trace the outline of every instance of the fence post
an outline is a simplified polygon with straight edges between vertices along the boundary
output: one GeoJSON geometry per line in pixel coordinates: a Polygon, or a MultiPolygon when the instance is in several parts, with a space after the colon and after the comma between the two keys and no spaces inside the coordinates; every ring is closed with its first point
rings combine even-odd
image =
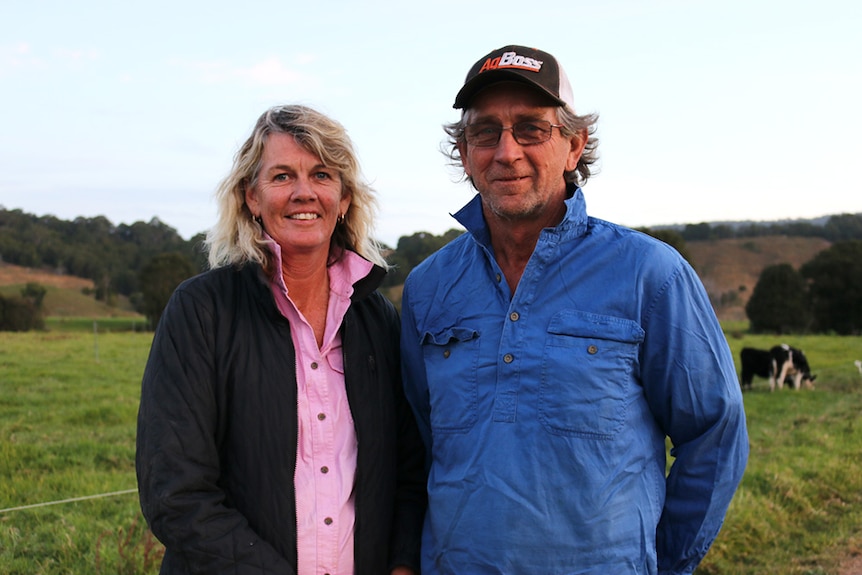
{"type": "Polygon", "coordinates": [[[99,358],[98,337],[98,333],[97,320],[94,320],[93,324],[94,336],[94,349],[95,359],[96,363],[99,363],[99,358]]]}

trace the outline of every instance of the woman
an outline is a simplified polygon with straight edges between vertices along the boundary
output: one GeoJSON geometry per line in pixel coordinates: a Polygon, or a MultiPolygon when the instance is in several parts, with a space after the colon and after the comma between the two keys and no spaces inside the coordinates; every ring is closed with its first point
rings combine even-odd
{"type": "Polygon", "coordinates": [[[161,317],[143,379],[138,425],[136,464],[142,510],[153,532],[166,546],[161,574],[407,574],[418,573],[418,551],[425,500],[422,445],[401,388],[398,357],[399,323],[394,307],[375,290],[385,272],[385,262],[370,236],[374,196],[362,177],[350,139],[340,124],[305,106],[283,106],[266,111],[236,155],[232,171],[218,188],[219,220],[207,237],[211,270],[180,284],[161,317]]]}

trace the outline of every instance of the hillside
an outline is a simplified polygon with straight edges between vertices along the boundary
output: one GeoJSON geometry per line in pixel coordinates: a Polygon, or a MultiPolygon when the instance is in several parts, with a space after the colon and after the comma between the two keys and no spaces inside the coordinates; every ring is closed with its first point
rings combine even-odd
{"type": "Polygon", "coordinates": [[[131,316],[140,315],[130,309],[127,298],[118,298],[117,306],[110,306],[94,299],[92,292],[94,285],[91,280],[8,264],[0,263],[0,294],[8,296],[17,296],[26,284],[32,282],[39,283],[47,289],[43,305],[47,316],[56,317],[88,317],[93,318],[131,316]]]}
{"type": "MultiPolygon", "coordinates": [[[[797,269],[831,244],[823,238],[785,236],[765,236],[754,238],[737,238],[714,240],[690,241],[685,244],[692,261],[716,308],[720,320],[737,321],[746,320],[744,308],[764,267],[780,263],[789,263],[797,269]]],[[[134,314],[122,303],[116,307],[108,306],[85,293],[93,289],[93,282],[85,279],[0,263],[0,293],[15,295],[28,282],[37,282],[49,289],[44,303],[49,316],[109,317],[134,314]]],[[[386,295],[398,304],[400,299],[400,285],[385,290],[386,295]]]]}
{"type": "Polygon", "coordinates": [[[31,282],[36,282],[46,287],[51,286],[66,289],[92,289],[94,285],[92,280],[66,275],[55,274],[48,271],[32,269],[10,264],[0,263],[0,286],[21,285],[31,282]]]}
{"type": "Polygon", "coordinates": [[[746,319],[744,308],[755,286],[764,267],[781,263],[788,263],[798,270],[801,265],[809,261],[820,251],[831,246],[830,242],[821,238],[780,236],[766,236],[754,238],[738,238],[687,242],[686,246],[695,267],[715,306],[719,319],[733,321],[746,319]]]}

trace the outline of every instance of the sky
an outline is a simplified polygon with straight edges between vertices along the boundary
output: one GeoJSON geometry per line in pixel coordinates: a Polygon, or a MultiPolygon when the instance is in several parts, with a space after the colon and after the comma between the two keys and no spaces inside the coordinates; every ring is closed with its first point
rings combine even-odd
{"type": "Polygon", "coordinates": [[[0,207],[68,220],[104,216],[116,225],[159,219],[187,239],[216,222],[215,190],[259,115],[275,104],[306,104],[342,122],[354,142],[366,178],[378,193],[377,238],[394,247],[400,237],[422,231],[438,234],[460,226],[450,217],[476,193],[443,158],[444,124],[459,118],[452,104],[471,64],[492,50],[513,43],[549,51],[562,63],[572,84],[577,113],[598,113],[599,172],[583,186],[589,214],[632,227],[724,221],[770,221],[862,212],[862,1],[728,0],[567,0],[471,2],[467,0],[391,1],[150,0],[143,2],[40,0],[0,0],[0,207]]]}

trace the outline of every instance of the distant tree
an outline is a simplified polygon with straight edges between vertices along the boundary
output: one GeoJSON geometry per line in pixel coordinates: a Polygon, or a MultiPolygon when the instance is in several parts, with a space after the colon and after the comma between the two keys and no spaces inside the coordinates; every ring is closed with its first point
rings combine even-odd
{"type": "Polygon", "coordinates": [[[815,326],[818,331],[833,331],[841,335],[862,334],[862,240],[838,242],[818,253],[813,259],[802,266],[800,273],[810,281],[810,297],[815,326]]]}
{"type": "Polygon", "coordinates": [[[825,237],[833,242],[849,240],[862,240],[862,214],[841,214],[830,217],[824,227],[825,237]]]}
{"type": "Polygon", "coordinates": [[[384,282],[383,286],[394,286],[402,284],[411,270],[434,252],[462,234],[463,230],[451,229],[439,236],[426,232],[418,232],[408,236],[403,236],[399,239],[397,247],[387,259],[388,263],[393,266],[384,282]]]}
{"type": "Polygon", "coordinates": [[[110,289],[115,293],[128,296],[138,291],[138,274],[132,270],[127,268],[124,268],[114,273],[110,279],[110,289]]]}
{"type": "Polygon", "coordinates": [[[155,329],[171,295],[179,284],[196,273],[195,267],[188,257],[179,253],[173,252],[154,256],[141,269],[139,282],[141,289],[140,307],[139,311],[145,315],[151,327],[155,329]]]}
{"type": "Polygon", "coordinates": [[[788,262],[764,268],[745,307],[751,331],[755,333],[774,333],[778,334],[795,333],[806,330],[810,321],[810,315],[807,303],[806,283],[802,276],[788,262]]]}
{"type": "Polygon", "coordinates": [[[824,237],[824,226],[816,225],[806,222],[792,222],[782,227],[781,234],[793,237],[824,237]]]}
{"type": "Polygon", "coordinates": [[[206,238],[206,234],[202,232],[197,234],[190,239],[188,243],[191,249],[193,256],[193,260],[196,266],[199,271],[204,271],[209,268],[208,257],[208,253],[205,247],[204,242],[206,238]]]}
{"type": "Polygon", "coordinates": [[[726,239],[735,237],[736,234],[734,229],[730,226],[725,224],[720,224],[711,228],[711,233],[710,237],[713,239],[726,239]]]}
{"type": "Polygon", "coordinates": [[[11,297],[5,297],[0,294],[0,331],[11,331],[18,332],[29,331],[33,329],[43,329],[44,327],[41,311],[37,309],[33,302],[25,298],[11,297]]]}
{"type": "Polygon", "coordinates": [[[28,282],[21,291],[21,296],[26,299],[32,302],[35,308],[41,311],[44,299],[47,293],[47,289],[42,285],[36,282],[28,282]]]}
{"type": "Polygon", "coordinates": [[[688,241],[703,240],[707,240],[711,238],[711,226],[707,223],[701,223],[697,224],[687,224],[682,233],[683,238],[688,241]]]}

